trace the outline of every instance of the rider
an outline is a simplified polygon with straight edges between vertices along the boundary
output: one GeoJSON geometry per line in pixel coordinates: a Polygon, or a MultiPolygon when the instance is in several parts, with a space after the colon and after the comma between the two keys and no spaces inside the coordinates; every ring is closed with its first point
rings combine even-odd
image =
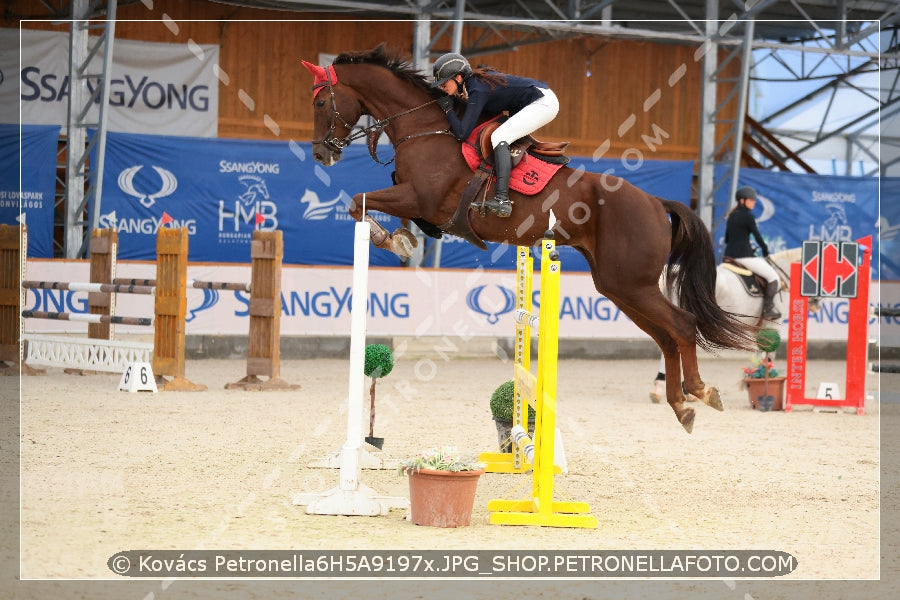
{"type": "Polygon", "coordinates": [[[494,153],[494,166],[497,184],[494,198],[484,203],[484,209],[501,217],[509,217],[512,209],[508,193],[511,164],[509,145],[553,120],[559,111],[558,99],[546,82],[505,74],[489,68],[472,68],[467,60],[460,54],[450,53],[442,56],[435,61],[433,68],[434,82],[431,87],[439,87],[449,95],[440,99],[438,103],[445,112],[452,132],[459,140],[465,140],[472,132],[483,114],[493,116],[507,111],[510,117],[491,134],[491,143],[494,153]],[[461,119],[452,109],[455,97],[465,102],[465,110],[461,119]]]}
{"type": "Polygon", "coordinates": [[[732,258],[741,265],[766,280],[762,316],[767,319],[777,320],[781,318],[781,314],[774,305],[774,297],[781,285],[778,274],[765,258],[769,254],[767,246],[758,229],[756,220],[752,213],[757,197],[756,191],[751,186],[742,186],[736,192],[736,205],[728,215],[726,223],[724,256],[732,258]],[[756,257],[750,242],[751,233],[762,252],[762,257],[756,257]]]}

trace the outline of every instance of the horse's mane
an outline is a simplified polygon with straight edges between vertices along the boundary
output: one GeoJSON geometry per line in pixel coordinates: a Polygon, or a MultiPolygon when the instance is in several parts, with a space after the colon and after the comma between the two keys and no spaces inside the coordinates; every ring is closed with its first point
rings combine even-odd
{"type": "Polygon", "coordinates": [[[383,42],[373,49],[364,51],[350,51],[339,54],[333,61],[333,65],[346,64],[370,64],[384,67],[389,70],[396,76],[402,80],[408,82],[435,97],[438,95],[437,91],[431,88],[425,76],[411,64],[410,59],[402,55],[396,50],[387,48],[383,42]]]}

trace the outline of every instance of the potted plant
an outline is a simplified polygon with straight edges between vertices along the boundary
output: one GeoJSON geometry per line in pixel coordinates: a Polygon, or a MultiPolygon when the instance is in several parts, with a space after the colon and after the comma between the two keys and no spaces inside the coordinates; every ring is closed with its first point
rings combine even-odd
{"type": "MultiPolygon", "coordinates": [[[[513,380],[509,380],[497,387],[490,398],[490,408],[497,430],[500,452],[512,452],[511,430],[513,422],[514,401],[515,391],[513,380]]],[[[528,434],[533,437],[535,425],[535,411],[529,404],[528,409],[528,434]]]]}
{"type": "Polygon", "coordinates": [[[383,344],[370,344],[365,347],[364,360],[364,375],[372,378],[370,390],[370,406],[369,435],[365,438],[365,442],[381,450],[384,443],[384,438],[374,436],[375,407],[375,391],[377,379],[381,377],[385,377],[392,371],[394,364],[394,357],[390,348],[383,344]]]}
{"type": "Polygon", "coordinates": [[[783,402],[785,377],[779,375],[772,361],[775,353],[780,346],[781,342],[780,334],[776,329],[764,328],[757,332],[756,341],[760,354],[755,356],[750,366],[743,368],[743,382],[748,391],[751,408],[763,411],[773,410],[777,411],[782,410],[783,402]]]}
{"type": "Polygon", "coordinates": [[[429,449],[417,455],[401,461],[398,467],[398,473],[408,475],[410,495],[410,519],[414,524],[420,525],[449,528],[469,525],[474,504],[475,494],[479,477],[484,473],[484,465],[474,460],[463,459],[455,447],[443,446],[429,449]]]}
{"type": "Polygon", "coordinates": [[[770,410],[781,411],[783,406],[785,376],[780,376],[771,359],[766,356],[761,359],[755,357],[750,366],[743,368],[743,383],[748,390],[750,404],[752,408],[765,412],[770,410]]]}

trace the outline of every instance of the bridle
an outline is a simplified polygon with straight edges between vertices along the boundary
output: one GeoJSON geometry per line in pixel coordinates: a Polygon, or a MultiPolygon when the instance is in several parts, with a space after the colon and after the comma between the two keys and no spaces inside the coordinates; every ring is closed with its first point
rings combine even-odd
{"type": "MultiPolygon", "coordinates": [[[[386,162],[380,161],[377,156],[377,141],[384,129],[395,119],[414,112],[437,102],[436,98],[425,103],[379,120],[365,128],[361,128],[354,132],[354,126],[348,123],[340,113],[336,104],[334,88],[330,73],[326,70],[326,80],[312,86],[314,97],[314,103],[318,88],[326,87],[329,93],[332,111],[329,129],[321,140],[312,140],[312,143],[321,143],[332,152],[341,153],[352,141],[364,137],[368,137],[368,147],[370,154],[374,161],[382,165],[388,165],[393,162],[393,158],[386,162]],[[339,138],[334,135],[337,120],[350,132],[345,138],[339,138]]],[[[402,143],[408,140],[429,135],[453,135],[449,129],[444,129],[417,133],[405,136],[392,144],[395,149],[402,143]]]]}

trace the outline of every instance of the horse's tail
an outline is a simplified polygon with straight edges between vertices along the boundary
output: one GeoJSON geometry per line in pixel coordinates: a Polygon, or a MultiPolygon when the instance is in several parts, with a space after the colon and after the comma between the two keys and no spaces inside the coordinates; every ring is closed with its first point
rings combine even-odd
{"type": "Polygon", "coordinates": [[[672,227],[671,251],[666,272],[666,287],[674,292],[678,306],[694,315],[697,321],[697,342],[703,349],[729,348],[755,350],[754,328],[718,306],[715,296],[716,276],[716,263],[711,237],[703,221],[689,206],[678,202],[660,199],[670,216],[672,227]]]}

